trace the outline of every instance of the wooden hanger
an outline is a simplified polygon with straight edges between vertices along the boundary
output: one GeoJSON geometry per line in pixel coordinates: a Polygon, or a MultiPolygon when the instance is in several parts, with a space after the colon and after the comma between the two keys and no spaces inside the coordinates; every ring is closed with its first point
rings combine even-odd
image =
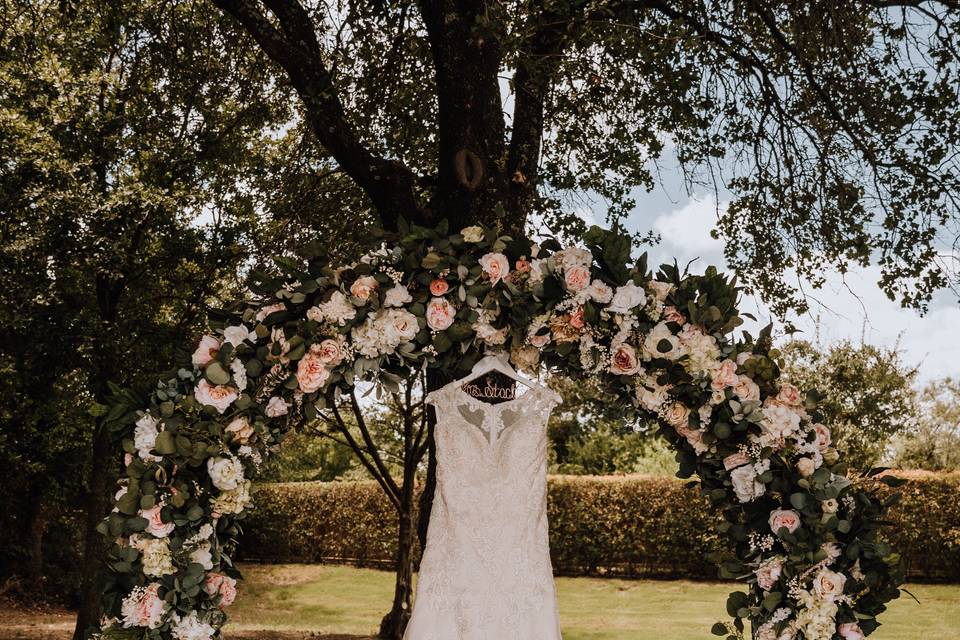
{"type": "Polygon", "coordinates": [[[458,381],[459,385],[464,385],[488,373],[495,371],[523,384],[529,388],[535,388],[546,389],[542,385],[521,375],[511,367],[508,361],[509,353],[503,352],[486,355],[476,363],[467,377],[458,381]]]}

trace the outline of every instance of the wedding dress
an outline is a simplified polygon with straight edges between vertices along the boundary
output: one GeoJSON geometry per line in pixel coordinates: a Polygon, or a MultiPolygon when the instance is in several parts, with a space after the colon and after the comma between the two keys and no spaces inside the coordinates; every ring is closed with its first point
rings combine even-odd
{"type": "Polygon", "coordinates": [[[428,395],[426,401],[435,405],[438,421],[436,428],[437,482],[414,608],[403,640],[557,640],[561,638],[554,583],[549,552],[546,501],[547,417],[561,397],[546,387],[535,386],[515,398],[495,405],[472,397],[456,381],[428,395]]]}

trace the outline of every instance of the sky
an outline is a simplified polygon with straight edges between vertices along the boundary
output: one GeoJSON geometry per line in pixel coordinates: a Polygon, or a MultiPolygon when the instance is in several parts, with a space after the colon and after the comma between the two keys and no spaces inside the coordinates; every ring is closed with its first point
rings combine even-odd
{"type": "MultiPolygon", "coordinates": [[[[827,286],[813,294],[820,302],[811,302],[810,314],[790,318],[802,332],[799,336],[824,345],[843,339],[900,349],[904,364],[918,367],[918,382],[922,384],[943,377],[960,375],[960,305],[948,291],[935,298],[926,315],[902,307],[897,303],[889,300],[876,284],[879,278],[879,268],[871,267],[864,269],[853,269],[843,280],[838,273],[827,274],[827,286]]],[[[728,270],[723,254],[723,242],[712,238],[709,231],[716,226],[717,208],[715,194],[702,193],[687,196],[679,175],[665,177],[663,186],[650,193],[636,192],[637,207],[626,222],[628,229],[645,231],[654,230],[661,236],[662,242],[648,250],[650,267],[676,259],[681,266],[692,260],[691,272],[701,272],[710,264],[728,270]]],[[[744,326],[755,335],[758,328],[775,318],[761,300],[751,295],[742,299],[741,310],[756,315],[760,323],[744,326]]],[[[587,221],[603,225],[603,215],[585,208],[581,214],[587,221]]],[[[727,205],[721,193],[720,209],[727,205]]]]}

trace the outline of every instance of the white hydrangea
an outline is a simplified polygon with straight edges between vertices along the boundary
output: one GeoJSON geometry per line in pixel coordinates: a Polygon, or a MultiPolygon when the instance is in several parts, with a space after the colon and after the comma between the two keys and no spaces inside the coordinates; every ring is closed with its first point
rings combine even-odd
{"type": "Polygon", "coordinates": [[[173,637],[177,640],[211,640],[217,630],[214,627],[200,620],[196,611],[192,611],[187,617],[181,617],[175,614],[174,619],[174,623],[171,630],[173,637]]]}
{"type": "Polygon", "coordinates": [[[208,541],[197,546],[190,554],[190,561],[201,565],[206,570],[211,570],[213,567],[213,563],[211,551],[211,546],[208,541]]]}
{"type": "Polygon", "coordinates": [[[246,480],[234,489],[222,492],[211,501],[211,508],[215,518],[221,515],[234,514],[240,513],[250,504],[251,500],[249,492],[251,484],[250,480],[246,480]]]}
{"type": "Polygon", "coordinates": [[[719,362],[720,350],[716,340],[713,336],[705,333],[694,325],[686,325],[678,337],[688,358],[685,362],[685,367],[693,374],[711,371],[719,368],[719,362]]]}
{"type": "Polygon", "coordinates": [[[744,465],[736,468],[730,472],[731,481],[738,500],[742,503],[747,503],[763,495],[765,491],[764,485],[757,480],[757,475],[753,466],[749,465],[744,465]]]}
{"type": "Polygon", "coordinates": [[[146,462],[161,461],[161,457],[151,454],[150,451],[154,448],[159,431],[158,427],[159,421],[152,417],[149,413],[145,413],[135,424],[134,437],[134,445],[138,452],[139,457],[146,462]]]}
{"type": "Polygon", "coordinates": [[[245,364],[238,358],[232,361],[230,366],[233,380],[239,391],[244,391],[247,386],[247,378],[245,364]]]}
{"type": "Polygon", "coordinates": [[[356,310],[346,295],[340,291],[335,291],[327,302],[322,303],[318,308],[320,317],[325,320],[342,326],[349,320],[353,319],[356,315],[356,310]]]}
{"type": "Polygon", "coordinates": [[[377,357],[383,354],[391,353],[402,343],[412,341],[420,329],[416,316],[404,309],[381,309],[377,313],[367,317],[364,323],[351,329],[351,336],[358,351],[363,355],[369,357],[377,357]]]}
{"type": "Polygon", "coordinates": [[[140,552],[142,568],[145,575],[153,577],[161,577],[175,572],[167,538],[156,538],[135,533],[130,540],[130,545],[140,552]]]}

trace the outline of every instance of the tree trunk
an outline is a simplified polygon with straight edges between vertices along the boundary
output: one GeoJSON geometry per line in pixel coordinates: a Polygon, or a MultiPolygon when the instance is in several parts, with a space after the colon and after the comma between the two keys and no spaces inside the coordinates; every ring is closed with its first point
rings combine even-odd
{"type": "Polygon", "coordinates": [[[110,478],[112,443],[108,429],[99,419],[93,437],[91,466],[88,478],[84,555],[82,562],[82,579],[77,620],[72,640],[84,640],[90,627],[99,621],[101,605],[100,598],[101,594],[99,574],[105,551],[104,541],[95,529],[109,510],[109,493],[108,484],[110,478]]]}
{"type": "MultiPolygon", "coordinates": [[[[427,435],[427,466],[424,487],[419,498],[419,514],[417,532],[421,550],[425,549],[430,516],[436,485],[436,474],[437,468],[436,451],[434,434],[436,422],[436,414],[432,406],[426,408],[428,412],[427,435]]],[[[445,382],[440,372],[430,369],[427,373],[427,389],[425,393],[441,388],[445,382]]]]}
{"type": "Polygon", "coordinates": [[[41,585],[43,576],[43,539],[48,523],[48,511],[40,491],[31,497],[31,504],[27,506],[30,511],[28,530],[29,534],[29,559],[26,569],[29,583],[35,585],[41,585]]]}
{"type": "Polygon", "coordinates": [[[395,567],[396,574],[394,599],[391,611],[382,618],[378,637],[390,640],[402,640],[403,635],[411,614],[413,589],[413,572],[414,546],[416,530],[414,526],[413,515],[415,475],[411,475],[409,480],[405,479],[402,492],[399,522],[398,544],[395,567]]]}

